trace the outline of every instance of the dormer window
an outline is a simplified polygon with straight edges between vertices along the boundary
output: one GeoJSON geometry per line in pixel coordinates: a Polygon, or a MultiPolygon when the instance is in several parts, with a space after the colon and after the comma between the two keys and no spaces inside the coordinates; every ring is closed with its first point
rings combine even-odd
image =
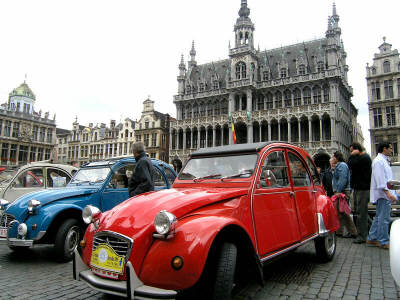
{"type": "Polygon", "coordinates": [[[322,62],[318,62],[317,68],[317,72],[321,72],[324,71],[324,63],[322,62]]]}
{"type": "Polygon", "coordinates": [[[145,129],[148,129],[149,127],[149,123],[147,120],[145,123],[145,129]]]}
{"type": "Polygon", "coordinates": [[[384,61],[383,65],[383,69],[384,73],[389,73],[390,71],[390,62],[388,61],[384,61]]]}
{"type": "Polygon", "coordinates": [[[286,68],[281,68],[280,71],[280,77],[282,78],[286,78],[287,76],[287,72],[286,68]]]}
{"type": "Polygon", "coordinates": [[[376,75],[376,68],[372,67],[374,68],[371,69],[372,75],[376,75]]]}
{"type": "Polygon", "coordinates": [[[305,70],[305,64],[304,66],[303,64],[299,66],[298,70],[298,74],[301,75],[305,75],[306,71],[305,70]]]}

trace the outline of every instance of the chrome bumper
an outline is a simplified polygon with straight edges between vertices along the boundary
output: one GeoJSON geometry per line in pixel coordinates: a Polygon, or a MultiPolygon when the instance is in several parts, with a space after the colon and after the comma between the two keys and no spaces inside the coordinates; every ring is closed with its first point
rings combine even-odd
{"type": "Polygon", "coordinates": [[[13,238],[8,238],[7,241],[9,247],[32,247],[33,244],[33,240],[28,240],[13,238]]]}
{"type": "Polygon", "coordinates": [[[131,300],[136,299],[175,299],[177,294],[176,291],[161,289],[144,285],[137,276],[131,263],[129,261],[126,266],[127,274],[127,281],[120,281],[103,278],[92,273],[92,272],[83,261],[77,250],[74,251],[73,268],[73,278],[76,280],[84,280],[88,285],[94,289],[104,293],[111,294],[123,297],[127,297],[131,300]]]}

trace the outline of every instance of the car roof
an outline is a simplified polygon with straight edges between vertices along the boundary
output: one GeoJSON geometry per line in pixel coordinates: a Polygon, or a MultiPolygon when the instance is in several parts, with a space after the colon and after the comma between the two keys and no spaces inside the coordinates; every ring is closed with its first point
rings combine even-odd
{"type": "MultiPolygon", "coordinates": [[[[119,157],[111,158],[107,160],[97,161],[87,163],[81,166],[84,167],[91,167],[108,166],[113,165],[120,162],[135,162],[135,161],[134,157],[130,156],[126,156],[122,157],[119,157]]],[[[170,166],[168,164],[161,160],[151,158],[151,160],[153,163],[154,164],[158,163],[158,165],[166,165],[170,166]]]]}
{"type": "Polygon", "coordinates": [[[266,146],[274,144],[289,145],[298,148],[294,145],[286,142],[269,141],[269,142],[250,143],[242,144],[238,144],[223,146],[208,148],[202,148],[192,153],[191,157],[209,156],[216,155],[236,154],[243,153],[257,153],[266,146]]]}
{"type": "Polygon", "coordinates": [[[54,167],[64,169],[69,171],[71,171],[79,169],[71,165],[63,164],[56,164],[48,162],[42,162],[38,161],[40,162],[35,162],[29,163],[25,165],[20,168],[21,170],[26,169],[32,167],[54,167]]]}

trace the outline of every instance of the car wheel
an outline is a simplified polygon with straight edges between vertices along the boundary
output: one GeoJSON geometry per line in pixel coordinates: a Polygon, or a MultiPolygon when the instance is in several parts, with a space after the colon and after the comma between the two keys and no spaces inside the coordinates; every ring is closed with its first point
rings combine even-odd
{"type": "Polygon", "coordinates": [[[63,222],[58,231],[55,238],[55,251],[58,259],[62,261],[68,261],[72,259],[74,250],[76,249],[82,236],[82,229],[79,222],[75,219],[68,219],[63,222]]]}
{"type": "Polygon", "coordinates": [[[319,237],[314,240],[316,252],[317,257],[322,261],[326,261],[324,262],[330,261],[333,259],[336,249],[336,236],[334,232],[331,232],[326,235],[322,237],[319,237]]]}
{"type": "Polygon", "coordinates": [[[236,267],[237,253],[237,248],[234,244],[230,243],[224,243],[220,248],[219,256],[218,256],[217,260],[214,289],[212,297],[213,300],[230,300],[234,282],[235,271],[236,267]]]}

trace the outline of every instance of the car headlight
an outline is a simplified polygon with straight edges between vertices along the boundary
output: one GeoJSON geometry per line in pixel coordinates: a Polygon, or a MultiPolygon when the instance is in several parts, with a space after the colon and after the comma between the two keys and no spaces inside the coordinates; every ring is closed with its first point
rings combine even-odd
{"type": "Polygon", "coordinates": [[[82,216],[83,220],[86,224],[89,224],[95,221],[95,218],[99,218],[98,217],[101,213],[101,211],[96,207],[91,205],[87,205],[82,212],[82,216]]]}
{"type": "Polygon", "coordinates": [[[24,237],[27,233],[27,225],[24,223],[22,223],[18,225],[18,235],[22,236],[24,237]]]}
{"type": "Polygon", "coordinates": [[[175,229],[177,221],[177,218],[173,214],[163,210],[158,213],[155,218],[154,223],[155,229],[157,233],[163,235],[167,234],[175,229]]]}
{"type": "Polygon", "coordinates": [[[9,201],[8,201],[4,199],[0,199],[0,210],[5,210],[9,204],[9,201]]]}
{"type": "Polygon", "coordinates": [[[31,199],[30,201],[29,199],[28,206],[28,211],[29,213],[33,213],[37,207],[41,205],[41,202],[37,200],[33,199],[31,199]]]}

